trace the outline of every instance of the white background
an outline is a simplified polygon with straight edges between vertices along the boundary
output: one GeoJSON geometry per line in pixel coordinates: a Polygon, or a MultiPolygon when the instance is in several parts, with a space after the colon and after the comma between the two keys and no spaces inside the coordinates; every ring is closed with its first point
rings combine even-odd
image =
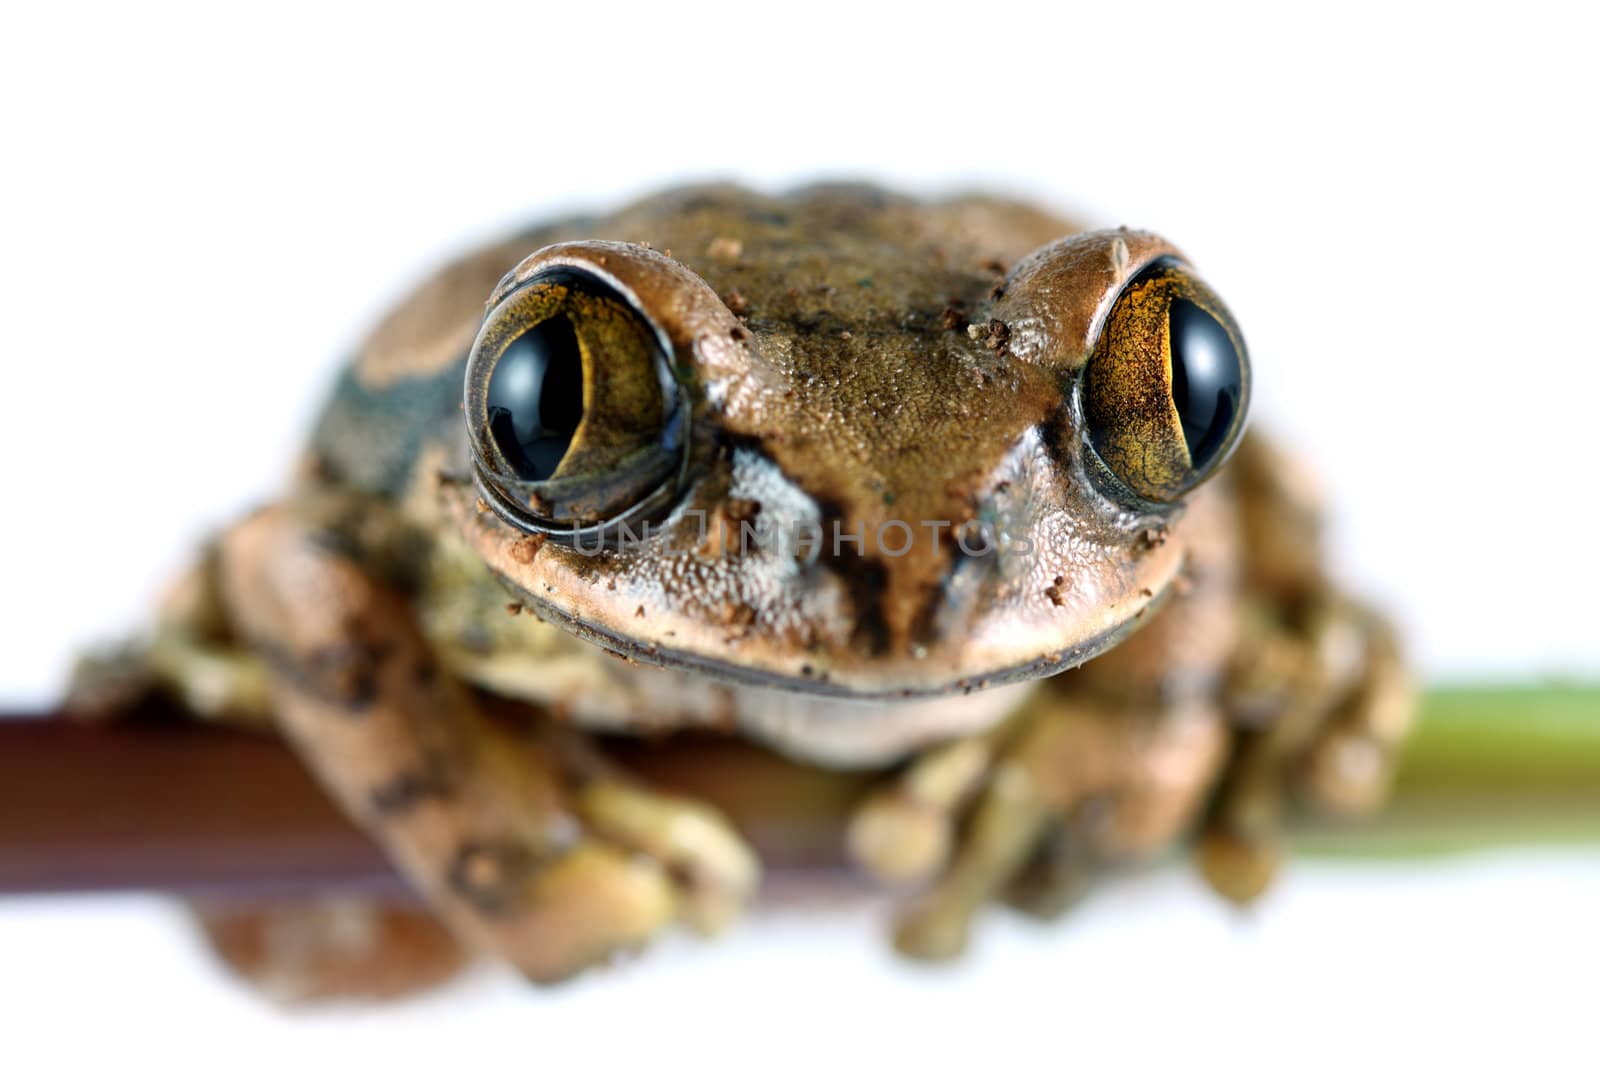
{"type": "MultiPolygon", "coordinates": [[[[1168,235],[1194,258],[1243,322],[1257,366],[1258,416],[1319,463],[1335,503],[1334,547],[1341,571],[1397,614],[1430,678],[1600,675],[1593,444],[1599,388],[1595,28],[1579,11],[1526,3],[1486,15],[1461,6],[1217,9],[1218,4],[866,6],[567,3],[409,16],[395,10],[78,9],[5,15],[0,35],[0,337],[3,341],[5,525],[0,581],[7,608],[0,700],[10,706],[49,700],[75,647],[129,627],[192,540],[273,491],[341,355],[385,305],[443,255],[552,210],[603,207],[685,177],[733,177],[776,190],[807,176],[869,176],[920,192],[984,184],[1168,235]]],[[[763,1063],[932,1047],[998,1059],[993,1040],[1033,1041],[1040,1057],[1300,1060],[1456,1050],[1487,1058],[1537,1041],[1552,1059],[1589,1060],[1600,857],[1511,855],[1426,867],[1300,868],[1256,920],[1241,926],[1177,872],[1135,883],[1046,934],[1000,920],[971,965],[932,976],[888,962],[860,914],[765,919],[723,946],[674,945],[638,969],[546,997],[489,976],[359,1030],[343,1012],[287,1023],[214,974],[169,906],[143,899],[0,904],[0,1047],[51,1040],[73,1054],[149,1047],[217,1060],[546,1058],[594,1040],[671,1061],[672,1052],[763,1063]]]]}

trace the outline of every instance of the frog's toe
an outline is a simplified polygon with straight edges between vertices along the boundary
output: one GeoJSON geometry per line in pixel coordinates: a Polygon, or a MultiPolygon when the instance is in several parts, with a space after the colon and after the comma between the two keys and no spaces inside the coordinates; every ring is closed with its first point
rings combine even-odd
{"type": "Polygon", "coordinates": [[[680,918],[694,930],[708,934],[722,930],[744,909],[759,882],[759,865],[754,853],[720,812],[702,803],[663,795],[618,780],[604,779],[585,786],[576,798],[579,812],[591,830],[605,839],[649,857],[666,871],[675,887],[680,918]]]}
{"type": "Polygon", "coordinates": [[[516,888],[516,899],[500,903],[495,890],[505,874],[486,858],[482,878],[491,915],[504,915],[506,925],[497,933],[501,949],[529,979],[540,982],[560,981],[593,966],[641,950],[662,931],[679,921],[699,933],[712,933],[726,926],[743,908],[755,889],[759,871],[753,854],[718,812],[696,802],[670,797],[604,775],[578,788],[570,800],[583,837],[555,858],[540,861],[535,872],[516,888]]]}
{"type": "Polygon", "coordinates": [[[152,668],[147,646],[132,644],[94,651],[80,657],[73,665],[64,704],[71,716],[94,721],[107,721],[118,717],[137,707],[158,687],[159,680],[152,668]]]}
{"type": "Polygon", "coordinates": [[[1368,616],[1365,668],[1353,691],[1334,714],[1326,730],[1312,743],[1300,777],[1300,791],[1320,810],[1335,815],[1363,815],[1371,812],[1386,799],[1403,743],[1412,726],[1417,708],[1415,685],[1403,661],[1396,637],[1378,618],[1368,616]]]}
{"type": "Polygon", "coordinates": [[[678,894],[665,870],[632,852],[601,842],[585,840],[542,864],[519,885],[514,899],[493,900],[500,874],[487,859],[483,873],[485,889],[492,901],[490,928],[496,935],[492,944],[532,982],[549,983],[568,979],[591,967],[639,951],[675,919],[678,894]]]}
{"type": "Polygon", "coordinates": [[[917,758],[905,772],[866,799],[849,823],[847,847],[857,863],[880,880],[893,884],[909,884],[928,879],[946,865],[953,846],[956,820],[991,768],[994,739],[974,735],[935,748],[917,758]]]}
{"type": "Polygon", "coordinates": [[[977,800],[969,822],[950,863],[931,887],[915,896],[899,917],[894,929],[894,944],[899,951],[914,958],[937,960],[955,957],[965,949],[972,921],[979,910],[1021,872],[1046,825],[1048,810],[1036,782],[1015,765],[1000,764],[977,800]]]}
{"type": "Polygon", "coordinates": [[[1093,806],[1085,816],[1057,823],[1045,834],[1028,863],[1011,883],[1004,895],[1005,902],[1020,911],[1040,920],[1055,919],[1087,895],[1105,862],[1092,843],[1093,806]]]}

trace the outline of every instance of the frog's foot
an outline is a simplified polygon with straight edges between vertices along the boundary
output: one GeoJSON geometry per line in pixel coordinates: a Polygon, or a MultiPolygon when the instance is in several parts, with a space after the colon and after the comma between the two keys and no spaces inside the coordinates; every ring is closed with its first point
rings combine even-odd
{"type": "Polygon", "coordinates": [[[698,803],[666,797],[626,781],[594,755],[577,733],[535,716],[533,722],[485,714],[485,701],[437,664],[403,595],[373,577],[347,536],[325,536],[331,518],[301,504],[263,510],[226,534],[222,546],[224,592],[244,639],[270,665],[274,716],[348,814],[372,832],[449,928],[466,943],[508,960],[534,980],[555,981],[641,945],[674,920],[712,931],[728,920],[752,893],[758,873],[753,855],[719,814],[698,803]]]}
{"type": "Polygon", "coordinates": [[[75,664],[65,705],[70,714],[93,720],[115,719],[142,707],[150,696],[161,695],[196,717],[241,725],[269,724],[269,675],[261,659],[237,644],[220,601],[217,555],[211,547],[165,592],[153,632],[126,644],[85,655],[75,664]]]}
{"type": "Polygon", "coordinates": [[[1004,897],[1037,913],[1055,913],[1072,900],[1096,870],[1149,855],[1168,845],[1192,824],[1220,767],[1227,742],[1222,715],[1204,702],[1132,702],[1125,698],[1077,694],[1060,680],[1043,685],[1002,732],[962,739],[918,758],[902,776],[867,801],[850,827],[851,850],[862,864],[887,881],[923,883],[897,921],[895,944],[901,951],[920,958],[948,958],[964,949],[973,915],[990,900],[1004,897]]]}
{"type": "Polygon", "coordinates": [[[332,1000],[388,1000],[406,996],[438,986],[458,973],[470,957],[452,933],[420,907],[361,899],[329,898],[310,901],[259,903],[209,902],[194,905],[194,914],[214,952],[233,971],[282,1004],[296,1004],[332,1000]]]}
{"type": "Polygon", "coordinates": [[[1332,816],[1355,816],[1370,812],[1385,800],[1401,746],[1414,717],[1415,694],[1392,630],[1376,615],[1354,603],[1331,595],[1318,598],[1298,612],[1298,619],[1259,622],[1246,637],[1228,689],[1227,702],[1239,726],[1236,753],[1212,808],[1199,845],[1201,872],[1219,893],[1240,904],[1253,900],[1267,887],[1279,862],[1282,824],[1292,801],[1300,801],[1315,812],[1332,816]]]}

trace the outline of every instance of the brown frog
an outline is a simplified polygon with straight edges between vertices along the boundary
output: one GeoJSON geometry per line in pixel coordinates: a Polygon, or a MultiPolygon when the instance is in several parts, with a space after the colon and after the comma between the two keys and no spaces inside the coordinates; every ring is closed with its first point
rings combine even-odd
{"type": "MultiPolygon", "coordinates": [[[[895,944],[921,958],[957,954],[976,910],[995,898],[1058,911],[1094,872],[1194,839],[1203,873],[1228,898],[1249,900],[1268,882],[1284,800],[1294,794],[1342,812],[1378,802],[1411,711],[1410,689],[1389,628],[1325,580],[1317,546],[1318,509],[1303,474],[1244,428],[1251,374],[1239,325],[1182,254],[1159,236],[1129,229],[1088,231],[1029,205],[981,195],[923,202],[867,186],[837,184],[774,197],[725,186],[678,189],[607,216],[559,220],[472,253],[422,285],[377,327],[340,379],[291,490],[222,534],[170,599],[153,636],[130,655],[90,664],[80,676],[81,705],[133,678],[171,690],[199,714],[271,724],[290,740],[347,812],[379,840],[438,918],[379,924],[360,952],[377,961],[399,941],[464,944],[500,957],[537,981],[557,980],[642,943],[676,920],[704,932],[724,927],[756,889],[759,862],[722,815],[700,801],[664,795],[618,770],[590,742],[605,732],[733,731],[797,760],[879,778],[843,835],[863,868],[909,891],[895,944]]],[[[301,912],[308,969],[352,951],[301,912]]],[[[246,928],[218,921],[224,947],[246,928]]]]}

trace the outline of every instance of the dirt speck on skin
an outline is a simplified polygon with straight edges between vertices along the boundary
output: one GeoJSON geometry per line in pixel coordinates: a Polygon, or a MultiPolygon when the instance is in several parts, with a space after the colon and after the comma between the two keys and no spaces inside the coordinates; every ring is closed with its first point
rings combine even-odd
{"type": "Polygon", "coordinates": [[[1148,551],[1164,545],[1168,538],[1168,532],[1165,526],[1154,528],[1148,528],[1140,531],[1137,540],[1137,548],[1148,551]]]}
{"type": "Polygon", "coordinates": [[[984,324],[970,323],[966,328],[969,339],[983,343],[990,351],[1003,352],[1008,344],[1010,337],[1010,325],[1000,320],[990,320],[984,324]]]}
{"type": "Polygon", "coordinates": [[[735,522],[744,522],[755,518],[761,512],[761,504],[759,500],[740,498],[730,498],[723,504],[723,513],[731,520],[735,522]]]}
{"type": "Polygon", "coordinates": [[[1009,342],[1011,330],[1009,324],[1000,320],[990,320],[985,327],[984,344],[991,351],[999,353],[1004,352],[1009,342]]]}
{"type": "Polygon", "coordinates": [[[724,303],[734,315],[742,315],[747,312],[749,306],[745,297],[737,290],[730,290],[724,297],[724,303]]]}
{"type": "Polygon", "coordinates": [[[521,536],[509,549],[509,553],[514,561],[525,566],[531,564],[545,542],[546,538],[543,534],[521,536]]]}
{"type": "Polygon", "coordinates": [[[506,608],[507,614],[514,617],[520,615],[523,610],[523,606],[517,602],[513,601],[506,604],[506,608]]]}
{"type": "Polygon", "coordinates": [[[1065,599],[1063,592],[1064,576],[1056,575],[1051,586],[1046,588],[1044,596],[1054,605],[1058,607],[1063,606],[1065,599]]]}

